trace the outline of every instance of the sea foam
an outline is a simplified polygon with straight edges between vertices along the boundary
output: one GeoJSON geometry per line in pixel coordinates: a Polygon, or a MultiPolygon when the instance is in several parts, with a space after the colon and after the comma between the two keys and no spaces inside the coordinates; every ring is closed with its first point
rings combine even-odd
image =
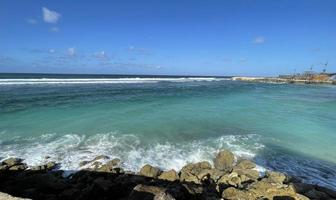
{"type": "Polygon", "coordinates": [[[89,78],[81,79],[77,78],[75,79],[71,78],[67,79],[47,78],[40,78],[18,79],[0,79],[0,85],[19,85],[42,84],[113,84],[117,83],[121,84],[130,83],[154,83],[166,81],[167,82],[181,82],[204,81],[213,81],[230,80],[227,78],[203,77],[192,77],[170,78],[143,78],[137,77],[139,78],[89,78]]]}

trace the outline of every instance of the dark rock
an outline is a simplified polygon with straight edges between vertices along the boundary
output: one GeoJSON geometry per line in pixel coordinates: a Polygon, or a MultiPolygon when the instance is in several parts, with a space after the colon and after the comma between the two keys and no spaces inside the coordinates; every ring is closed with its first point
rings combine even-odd
{"type": "Polygon", "coordinates": [[[140,171],[140,175],[153,178],[157,178],[161,173],[161,170],[159,168],[151,166],[152,165],[147,164],[146,165],[142,167],[140,171]]]}
{"type": "Polygon", "coordinates": [[[166,192],[161,192],[159,193],[154,196],[154,200],[175,200],[175,198],[173,196],[166,192]]]}
{"type": "Polygon", "coordinates": [[[226,150],[219,152],[214,160],[214,167],[219,170],[226,171],[228,172],[232,170],[234,161],[234,157],[233,153],[227,150],[226,150]]]}
{"type": "Polygon", "coordinates": [[[132,191],[128,199],[131,200],[153,200],[156,195],[161,195],[159,194],[165,193],[166,189],[162,187],[152,186],[145,185],[141,184],[138,184],[140,185],[135,186],[132,191]]]}

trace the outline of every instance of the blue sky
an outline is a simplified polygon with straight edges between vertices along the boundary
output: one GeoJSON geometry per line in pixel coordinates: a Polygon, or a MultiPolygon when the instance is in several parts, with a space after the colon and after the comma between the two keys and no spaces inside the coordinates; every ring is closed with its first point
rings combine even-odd
{"type": "Polygon", "coordinates": [[[70,0],[44,1],[35,0],[0,0],[0,72],[83,73],[153,74],[227,75],[274,75],[305,71],[312,65],[314,70],[321,71],[323,63],[328,62],[327,71],[336,71],[336,0],[310,0],[300,1],[284,0],[280,1],[258,0],[206,1],[164,0],[104,1],[70,0]]]}

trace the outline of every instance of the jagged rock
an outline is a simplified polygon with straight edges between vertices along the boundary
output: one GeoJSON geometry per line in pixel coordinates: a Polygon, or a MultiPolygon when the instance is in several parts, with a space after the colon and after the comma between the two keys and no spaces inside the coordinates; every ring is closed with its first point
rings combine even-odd
{"type": "Polygon", "coordinates": [[[152,165],[147,164],[146,165],[142,167],[140,171],[140,175],[153,178],[157,178],[161,173],[161,170],[159,168],[151,166],[152,165]]]}
{"type": "Polygon", "coordinates": [[[252,181],[256,181],[259,177],[260,174],[259,173],[257,170],[250,169],[246,169],[234,168],[232,172],[234,172],[238,174],[242,181],[243,182],[252,181]]]}
{"type": "Polygon", "coordinates": [[[31,200],[27,198],[25,198],[15,197],[5,193],[0,192],[0,200],[31,200]]]}
{"type": "Polygon", "coordinates": [[[223,191],[222,196],[224,199],[233,200],[251,200],[256,198],[253,198],[252,194],[249,194],[248,192],[237,189],[233,187],[229,187],[223,191]]]}
{"type": "Polygon", "coordinates": [[[166,192],[161,192],[159,193],[154,196],[154,200],[175,200],[175,198],[173,196],[166,192]]]}
{"type": "Polygon", "coordinates": [[[109,156],[104,155],[101,155],[97,156],[92,160],[89,162],[93,162],[99,160],[105,160],[109,159],[109,156]]]}
{"type": "Polygon", "coordinates": [[[203,177],[208,177],[214,181],[216,182],[226,173],[224,172],[214,168],[210,169],[203,169],[197,176],[198,179],[201,180],[205,178],[203,177]]]}
{"type": "Polygon", "coordinates": [[[160,195],[161,193],[165,193],[166,189],[162,187],[152,186],[145,185],[141,184],[140,184],[136,186],[135,186],[132,191],[128,199],[129,200],[153,200],[156,195],[160,195]]]}
{"type": "Polygon", "coordinates": [[[9,167],[8,171],[9,170],[18,171],[22,171],[26,169],[27,169],[27,165],[23,163],[24,164],[20,164],[9,167]]]}
{"type": "Polygon", "coordinates": [[[205,161],[203,162],[201,162],[192,164],[188,164],[181,169],[180,174],[180,180],[183,181],[189,182],[200,183],[200,179],[197,177],[203,170],[207,169],[211,169],[211,165],[209,162],[205,161]]]}
{"type": "Polygon", "coordinates": [[[1,164],[0,167],[0,171],[7,170],[8,168],[9,167],[5,164],[1,164]]]}
{"type": "Polygon", "coordinates": [[[79,163],[79,167],[82,167],[90,163],[90,161],[82,161],[79,163]]]}
{"type": "Polygon", "coordinates": [[[217,183],[220,184],[228,185],[236,187],[240,186],[242,181],[241,179],[236,172],[233,172],[229,174],[226,174],[219,179],[217,183]]]}
{"type": "Polygon", "coordinates": [[[158,179],[166,180],[170,181],[174,181],[179,179],[179,177],[176,171],[172,169],[172,170],[162,172],[160,176],[158,176],[158,179]]]}
{"type": "Polygon", "coordinates": [[[266,173],[267,180],[270,182],[277,183],[283,183],[286,179],[286,175],[282,173],[278,172],[268,171],[266,173]]]}
{"type": "Polygon", "coordinates": [[[9,166],[7,167],[12,167],[12,166],[21,164],[22,163],[22,159],[16,158],[9,158],[4,160],[3,159],[2,164],[9,166]]]}
{"type": "Polygon", "coordinates": [[[52,170],[56,168],[58,164],[56,162],[52,161],[50,162],[45,163],[47,164],[36,166],[30,167],[31,170],[38,171],[48,171],[52,170]]]}
{"type": "Polygon", "coordinates": [[[256,164],[249,160],[244,159],[238,162],[238,164],[233,168],[242,169],[254,169],[256,166],[256,164]]]}
{"type": "Polygon", "coordinates": [[[234,161],[234,157],[233,153],[227,150],[226,150],[219,152],[214,160],[214,167],[219,170],[226,171],[228,172],[232,170],[234,161]]]}

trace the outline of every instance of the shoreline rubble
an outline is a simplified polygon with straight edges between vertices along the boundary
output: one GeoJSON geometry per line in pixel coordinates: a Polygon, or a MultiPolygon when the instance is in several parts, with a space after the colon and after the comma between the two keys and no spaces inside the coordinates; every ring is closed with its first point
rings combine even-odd
{"type": "Polygon", "coordinates": [[[121,161],[117,158],[111,159],[106,156],[99,156],[89,161],[83,161],[79,164],[88,168],[80,170],[67,177],[61,175],[66,172],[58,169],[59,165],[51,161],[43,165],[33,167],[29,167],[20,158],[9,158],[0,162],[0,199],[18,199],[22,198],[35,199],[48,199],[52,200],[61,199],[78,200],[91,199],[120,199],[139,200],[146,199],[162,200],[195,199],[214,200],[218,199],[237,200],[285,199],[292,200],[325,199],[336,199],[336,191],[319,186],[303,183],[295,178],[279,172],[269,171],[262,175],[256,170],[256,164],[246,159],[237,160],[233,153],[228,150],[224,150],[215,155],[213,167],[208,161],[187,164],[178,172],[174,170],[163,171],[157,167],[147,164],[138,172],[126,171],[120,167],[121,161]],[[110,160],[103,164],[98,160],[102,159],[110,160]]]}

